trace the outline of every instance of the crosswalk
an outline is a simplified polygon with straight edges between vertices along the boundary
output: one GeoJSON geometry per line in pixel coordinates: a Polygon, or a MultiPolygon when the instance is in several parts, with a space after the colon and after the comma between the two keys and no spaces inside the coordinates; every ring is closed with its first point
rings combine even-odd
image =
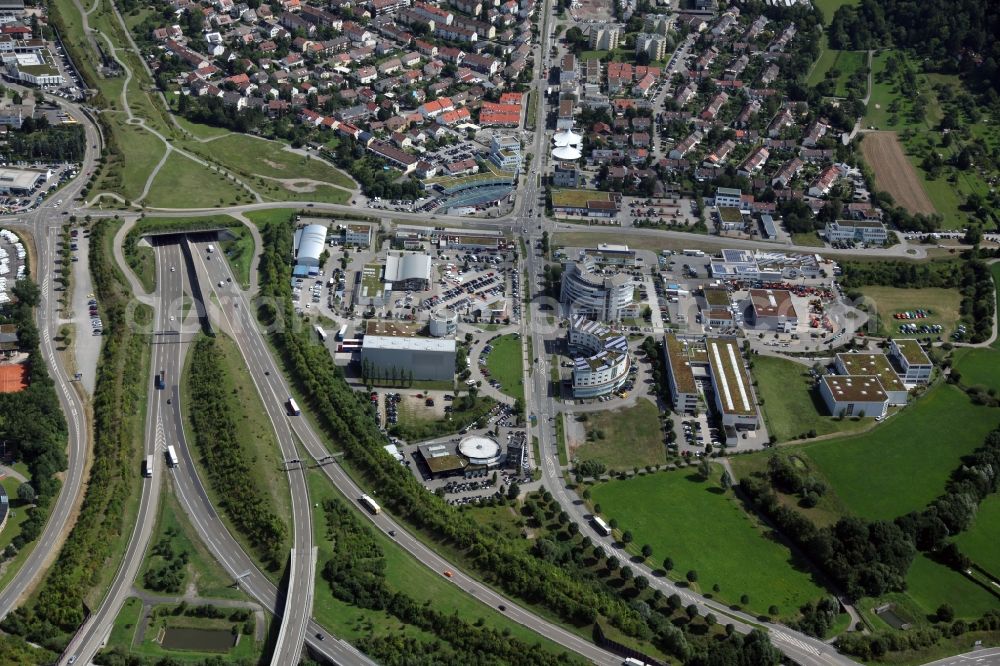
{"type": "Polygon", "coordinates": [[[774,640],[784,642],[797,647],[813,655],[819,655],[820,651],[812,645],[806,642],[796,638],[780,630],[772,629],[771,631],[771,635],[774,640]]]}

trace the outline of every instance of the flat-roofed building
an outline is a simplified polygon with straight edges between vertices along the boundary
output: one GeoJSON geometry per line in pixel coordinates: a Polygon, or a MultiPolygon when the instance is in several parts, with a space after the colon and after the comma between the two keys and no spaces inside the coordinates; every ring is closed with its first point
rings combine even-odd
{"type": "Polygon", "coordinates": [[[627,380],[631,362],[627,338],[613,331],[603,324],[580,317],[573,317],[568,332],[568,345],[571,351],[583,353],[574,362],[572,377],[572,390],[575,398],[589,398],[607,394],[618,390],[627,380]]]}
{"type": "Polygon", "coordinates": [[[626,245],[600,243],[597,248],[588,248],[583,250],[582,254],[586,257],[593,259],[597,264],[608,265],[631,266],[636,265],[636,251],[631,249],[626,245]]]}
{"type": "Polygon", "coordinates": [[[668,381],[674,412],[689,414],[695,412],[698,406],[698,391],[691,366],[687,345],[676,337],[673,333],[667,333],[664,338],[664,352],[668,377],[668,381]]]}
{"type": "Polygon", "coordinates": [[[896,362],[900,369],[900,376],[905,384],[925,384],[930,381],[933,365],[929,358],[917,341],[913,339],[890,340],[889,356],[896,362]]]}
{"type": "Polygon", "coordinates": [[[825,375],[820,379],[819,390],[832,416],[849,417],[858,416],[873,417],[881,417],[885,415],[889,399],[877,376],[871,375],[825,375]]]}
{"type": "Polygon", "coordinates": [[[346,245],[352,245],[360,247],[370,247],[372,243],[373,227],[367,224],[353,223],[345,224],[343,242],[346,245]]]}
{"type": "Polygon", "coordinates": [[[370,372],[374,372],[388,379],[395,370],[396,377],[408,377],[411,372],[413,380],[452,380],[455,372],[456,341],[452,338],[426,338],[414,336],[394,335],[374,335],[366,334],[362,342],[362,365],[368,367],[370,372]]]}
{"type": "Polygon", "coordinates": [[[860,242],[875,245],[884,245],[888,239],[888,231],[886,225],[878,220],[841,220],[827,223],[824,232],[827,242],[860,242]]]}
{"type": "Polygon", "coordinates": [[[757,430],[760,426],[760,418],[752,388],[750,377],[747,371],[736,338],[707,337],[706,345],[709,372],[712,382],[715,408],[721,419],[722,425],[741,430],[757,430]]]}
{"type": "Polygon", "coordinates": [[[47,176],[46,172],[20,169],[0,169],[0,194],[9,194],[20,195],[29,194],[40,184],[46,180],[47,176]]]}
{"type": "Polygon", "coordinates": [[[784,332],[791,332],[798,324],[798,316],[789,291],[777,289],[750,289],[748,300],[749,304],[747,320],[748,324],[753,327],[784,332]]]}
{"type": "Polygon", "coordinates": [[[844,375],[877,376],[890,405],[906,405],[908,397],[908,391],[885,355],[881,353],[855,352],[836,354],[835,365],[839,374],[844,375]]]}
{"type": "Polygon", "coordinates": [[[459,455],[455,445],[447,443],[433,443],[418,446],[418,450],[432,477],[441,478],[463,473],[465,469],[469,464],[469,460],[463,456],[459,455]]]}

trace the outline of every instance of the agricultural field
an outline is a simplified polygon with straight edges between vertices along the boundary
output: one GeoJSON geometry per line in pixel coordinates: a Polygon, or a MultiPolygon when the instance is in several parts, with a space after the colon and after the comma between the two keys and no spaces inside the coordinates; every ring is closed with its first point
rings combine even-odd
{"type": "Polygon", "coordinates": [[[896,133],[880,131],[866,134],[861,144],[862,154],[874,172],[877,188],[891,194],[896,203],[912,213],[933,214],[936,210],[923,187],[915,168],[907,159],[896,133]]]}
{"type": "Polygon", "coordinates": [[[523,357],[520,337],[514,334],[509,334],[500,337],[490,343],[493,348],[486,358],[486,366],[492,379],[496,379],[502,385],[502,392],[517,399],[524,400],[523,376],[523,357]]]}
{"type": "MultiPolygon", "coordinates": [[[[993,213],[985,210],[977,211],[969,205],[970,197],[985,197],[990,191],[988,182],[999,175],[994,156],[1000,148],[1000,128],[988,121],[986,111],[977,105],[957,76],[922,72],[918,63],[900,51],[886,50],[876,54],[873,63],[873,91],[866,115],[862,122],[865,128],[897,131],[902,147],[935,210],[943,216],[943,227],[951,229],[966,227],[971,213],[987,221],[993,213]]],[[[862,150],[869,139],[869,134],[862,143],[862,150]]]]}
{"type": "Polygon", "coordinates": [[[927,337],[921,334],[914,336],[905,335],[900,332],[899,326],[908,323],[923,325],[939,324],[943,326],[943,332],[930,336],[945,339],[954,331],[960,317],[960,309],[961,296],[957,289],[929,288],[911,289],[877,286],[866,286],[860,289],[865,296],[875,301],[879,320],[879,335],[887,335],[895,337],[927,337]],[[898,320],[894,318],[895,313],[914,312],[919,309],[929,311],[929,316],[920,319],[898,320]]]}
{"type": "Polygon", "coordinates": [[[600,462],[610,469],[629,469],[666,463],[665,447],[659,411],[654,403],[644,398],[639,398],[634,406],[615,410],[605,410],[587,414],[587,421],[578,423],[586,433],[585,442],[570,442],[571,458],[582,461],[589,460],[600,462]]]}
{"type": "Polygon", "coordinates": [[[1000,577],[1000,550],[997,546],[1000,542],[1000,495],[993,494],[985,499],[979,508],[973,526],[954,539],[963,554],[968,556],[971,560],[994,576],[1000,577]]]}
{"type": "Polygon", "coordinates": [[[890,519],[921,508],[943,491],[948,477],[964,456],[978,447],[988,432],[1000,423],[1000,410],[973,405],[965,393],[952,385],[938,384],[920,398],[876,428],[863,434],[808,444],[796,449],[796,454],[804,456],[817,467],[844,505],[857,515],[872,519],[890,519]]]}
{"type": "Polygon", "coordinates": [[[750,597],[745,609],[756,614],[766,614],[770,605],[776,605],[782,617],[793,617],[800,606],[826,594],[804,564],[797,561],[788,548],[746,513],[737,499],[718,485],[721,468],[714,465],[711,480],[705,482],[692,469],[643,475],[629,480],[615,480],[592,487],[592,501],[600,505],[603,517],[617,520],[621,529],[632,531],[635,543],[652,545],[654,564],[669,556],[676,564],[670,575],[683,579],[689,569],[697,571],[697,588],[709,592],[717,583],[720,589],[712,595],[724,603],[738,603],[744,593],[750,597]]]}
{"type": "Polygon", "coordinates": [[[826,406],[819,394],[813,387],[813,381],[808,366],[786,359],[760,355],[753,358],[753,376],[757,382],[757,393],[764,403],[762,409],[769,431],[780,442],[807,437],[812,432],[817,436],[855,431],[863,428],[872,421],[845,419],[839,420],[827,414],[826,406]]]}
{"type": "Polygon", "coordinates": [[[985,611],[1000,608],[1000,600],[956,571],[932,560],[924,554],[917,554],[907,575],[907,595],[917,603],[928,615],[932,615],[942,603],[949,603],[955,610],[957,618],[974,619],[982,616],[985,611]]]}

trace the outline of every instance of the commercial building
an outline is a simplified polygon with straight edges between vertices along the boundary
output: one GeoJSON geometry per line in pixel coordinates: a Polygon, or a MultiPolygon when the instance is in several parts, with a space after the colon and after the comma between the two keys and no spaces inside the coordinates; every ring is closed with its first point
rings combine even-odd
{"type": "Polygon", "coordinates": [[[366,224],[352,223],[344,225],[343,243],[344,245],[361,247],[366,248],[372,246],[373,226],[366,224]]]}
{"type": "Polygon", "coordinates": [[[748,324],[756,328],[785,332],[792,332],[798,326],[798,316],[789,291],[774,289],[749,289],[747,316],[746,319],[748,324]]]}
{"type": "Polygon", "coordinates": [[[581,259],[586,258],[590,258],[599,265],[625,266],[635,266],[637,262],[636,259],[636,251],[631,249],[626,245],[621,245],[600,243],[597,248],[587,248],[581,251],[581,259]]]}
{"type": "Polygon", "coordinates": [[[516,137],[512,136],[504,136],[494,135],[491,140],[490,149],[490,160],[501,170],[517,174],[520,170],[522,160],[520,140],[516,137]]]}
{"type": "Polygon", "coordinates": [[[50,173],[38,171],[19,169],[0,169],[0,194],[26,195],[31,193],[42,183],[47,179],[50,173]]]}
{"type": "Polygon", "coordinates": [[[625,274],[599,270],[593,260],[587,259],[580,262],[565,262],[561,284],[560,301],[569,313],[603,321],[618,321],[625,317],[634,315],[635,306],[633,302],[634,290],[631,278],[625,274]]]}
{"type": "Polygon", "coordinates": [[[706,342],[709,374],[712,381],[715,410],[720,415],[722,426],[741,430],[757,430],[760,426],[760,420],[750,378],[743,361],[736,338],[727,338],[707,337],[706,342]]]}
{"type": "Polygon", "coordinates": [[[819,391],[832,415],[848,417],[856,416],[881,417],[885,415],[889,399],[880,382],[878,377],[871,375],[825,375],[820,380],[819,391]]]}
{"type": "Polygon", "coordinates": [[[824,232],[825,238],[830,242],[859,242],[874,245],[884,245],[888,239],[888,230],[883,222],[875,220],[840,220],[827,223],[824,232]]]}
{"type": "MultiPolygon", "coordinates": [[[[296,267],[310,269],[318,269],[320,265],[320,258],[326,249],[327,227],[319,224],[309,224],[296,230],[294,234],[293,248],[296,267]]],[[[306,270],[305,273],[314,274],[319,270],[306,270]]],[[[297,274],[303,272],[299,270],[297,274]]]]}
{"type": "Polygon", "coordinates": [[[754,251],[742,249],[722,249],[721,259],[713,258],[710,263],[710,272],[714,279],[748,281],[746,280],[778,281],[785,279],[794,279],[801,276],[811,278],[820,277],[822,258],[815,254],[793,255],[776,252],[754,251]]]}
{"type": "Polygon", "coordinates": [[[579,217],[601,219],[612,219],[617,217],[620,207],[621,196],[619,193],[576,189],[578,190],[553,190],[551,195],[554,214],[556,218],[574,218],[579,217]]]}
{"type": "Polygon", "coordinates": [[[890,405],[906,405],[908,397],[908,391],[885,355],[881,353],[854,352],[836,354],[835,367],[840,375],[873,376],[877,377],[890,405]]]}
{"type": "Polygon", "coordinates": [[[890,340],[889,354],[892,359],[900,367],[900,377],[905,384],[925,384],[930,381],[933,365],[929,358],[916,340],[910,339],[890,340]]]}
{"type": "Polygon", "coordinates": [[[447,443],[432,443],[418,446],[418,452],[433,478],[442,478],[463,473],[470,463],[467,459],[459,455],[454,445],[447,443]]]}
{"type": "Polygon", "coordinates": [[[429,288],[430,282],[432,261],[430,255],[419,253],[390,253],[387,257],[383,277],[384,282],[391,284],[394,290],[408,290],[421,291],[429,288]]]}
{"type": "Polygon", "coordinates": [[[429,332],[431,336],[440,338],[445,337],[454,337],[457,332],[458,314],[453,308],[440,308],[432,313],[429,320],[429,332]]]}
{"type": "Polygon", "coordinates": [[[668,377],[668,382],[674,411],[683,414],[694,413],[698,407],[698,392],[691,364],[691,354],[687,343],[680,340],[672,333],[666,333],[664,340],[664,352],[668,377]]]}
{"type": "Polygon", "coordinates": [[[559,188],[574,188],[578,187],[582,179],[579,169],[574,165],[570,163],[556,162],[553,169],[552,180],[553,186],[559,188]]]}
{"type": "Polygon", "coordinates": [[[580,352],[585,355],[575,359],[572,375],[572,389],[575,398],[589,398],[611,393],[620,389],[627,379],[631,363],[627,339],[603,324],[580,317],[573,317],[568,332],[568,346],[572,352],[580,352]]]}
{"type": "Polygon", "coordinates": [[[368,330],[362,341],[361,358],[362,364],[367,366],[370,372],[381,373],[388,378],[394,370],[399,377],[412,372],[413,380],[453,380],[455,369],[456,343],[455,338],[433,338],[417,337],[415,328],[388,325],[384,322],[369,322],[368,330]]]}
{"type": "Polygon", "coordinates": [[[715,206],[720,208],[725,207],[730,207],[740,209],[742,206],[742,193],[740,189],[724,188],[717,188],[715,199],[715,206]]]}

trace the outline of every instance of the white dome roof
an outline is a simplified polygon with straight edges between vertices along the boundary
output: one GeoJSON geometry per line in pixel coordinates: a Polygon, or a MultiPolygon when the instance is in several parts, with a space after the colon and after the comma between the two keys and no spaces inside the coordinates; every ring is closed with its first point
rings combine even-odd
{"type": "Polygon", "coordinates": [[[556,147],[573,146],[579,146],[582,142],[582,136],[573,132],[572,130],[565,130],[554,135],[553,139],[556,147]]]}
{"type": "Polygon", "coordinates": [[[568,146],[562,146],[554,149],[552,155],[555,159],[565,161],[574,161],[580,159],[583,154],[579,148],[568,146]]]}

